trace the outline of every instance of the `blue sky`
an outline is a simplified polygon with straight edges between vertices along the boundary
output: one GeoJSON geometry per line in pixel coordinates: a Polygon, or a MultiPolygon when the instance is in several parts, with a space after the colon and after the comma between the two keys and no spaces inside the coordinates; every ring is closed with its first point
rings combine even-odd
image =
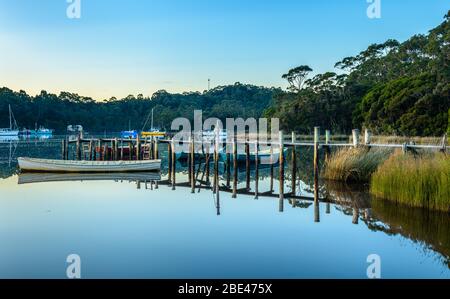
{"type": "Polygon", "coordinates": [[[347,56],[355,55],[372,43],[394,38],[402,41],[417,33],[424,33],[441,23],[449,7],[449,0],[381,0],[381,19],[369,19],[366,14],[368,4],[366,0],[129,0],[81,0],[81,19],[68,19],[66,15],[67,0],[0,0],[0,86],[7,86],[16,90],[23,89],[32,94],[45,90],[57,93],[64,90],[100,99],[137,94],[150,95],[157,90],[166,88],[169,92],[202,91],[207,88],[207,79],[211,78],[212,86],[230,84],[237,82],[268,86],[287,87],[280,76],[290,68],[307,63],[317,72],[332,71],[334,63],[347,56]]]}

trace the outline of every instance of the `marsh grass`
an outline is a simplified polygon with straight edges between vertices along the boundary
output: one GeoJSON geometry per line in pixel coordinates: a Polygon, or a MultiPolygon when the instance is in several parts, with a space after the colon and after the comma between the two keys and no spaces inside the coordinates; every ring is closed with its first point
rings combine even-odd
{"type": "Polygon", "coordinates": [[[370,192],[377,197],[385,199],[415,207],[419,207],[448,212],[450,211],[450,157],[442,153],[430,153],[418,155],[406,154],[397,151],[386,160],[372,175],[370,187],[370,192]]]}
{"type": "Polygon", "coordinates": [[[392,151],[389,149],[373,148],[369,150],[363,147],[358,148],[345,148],[337,150],[337,151],[325,160],[324,168],[322,174],[323,178],[330,180],[345,182],[369,182],[371,176],[376,170],[379,165],[389,156],[392,151]]]}

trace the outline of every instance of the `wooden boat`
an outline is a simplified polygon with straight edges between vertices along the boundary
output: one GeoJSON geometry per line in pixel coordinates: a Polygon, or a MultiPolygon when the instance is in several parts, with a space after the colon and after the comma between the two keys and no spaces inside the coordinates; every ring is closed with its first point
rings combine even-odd
{"type": "Polygon", "coordinates": [[[68,172],[73,173],[96,173],[101,172],[105,173],[116,172],[135,172],[156,171],[161,169],[161,160],[128,161],[76,161],[62,160],[40,159],[18,157],[18,162],[20,169],[25,172],[60,172],[64,173],[68,172]]]}

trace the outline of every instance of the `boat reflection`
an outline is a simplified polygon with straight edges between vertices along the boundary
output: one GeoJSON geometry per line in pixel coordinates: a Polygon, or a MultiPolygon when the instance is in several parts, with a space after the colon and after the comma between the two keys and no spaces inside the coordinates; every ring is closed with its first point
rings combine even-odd
{"type": "Polygon", "coordinates": [[[139,186],[140,183],[155,182],[161,180],[161,174],[158,172],[146,172],[142,173],[138,172],[136,173],[130,172],[132,173],[20,173],[18,176],[18,184],[29,184],[38,183],[59,182],[82,181],[113,181],[117,182],[124,181],[132,181],[137,182],[139,186]]]}

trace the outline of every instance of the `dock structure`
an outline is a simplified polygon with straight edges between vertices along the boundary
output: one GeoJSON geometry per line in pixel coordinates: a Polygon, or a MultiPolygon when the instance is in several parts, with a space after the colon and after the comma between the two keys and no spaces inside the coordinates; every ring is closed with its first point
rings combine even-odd
{"type": "MultiPolygon", "coordinates": [[[[362,138],[359,130],[353,130],[348,142],[333,142],[330,130],[325,130],[322,136],[320,127],[315,127],[312,142],[299,141],[303,136],[291,132],[290,137],[281,132],[276,140],[259,138],[250,139],[249,136],[235,136],[231,139],[221,140],[218,132],[211,144],[193,137],[193,132],[187,139],[176,140],[172,138],[158,139],[153,136],[149,137],[131,139],[119,138],[84,138],[80,135],[74,140],[61,140],[61,159],[94,160],[108,161],[123,160],[135,160],[162,159],[167,161],[168,169],[167,180],[163,180],[158,184],[171,186],[174,191],[177,186],[189,187],[194,194],[196,190],[209,189],[213,191],[215,199],[216,207],[220,208],[219,192],[230,192],[232,198],[242,195],[249,195],[257,199],[261,197],[271,197],[279,199],[279,211],[284,212],[284,199],[289,199],[293,206],[297,205],[297,200],[312,200],[317,210],[320,202],[327,202],[325,198],[320,198],[319,178],[320,174],[319,156],[322,150],[326,158],[330,156],[332,148],[347,147],[365,147],[369,150],[376,147],[396,148],[401,149],[405,152],[418,149],[448,152],[447,137],[443,137],[441,145],[423,145],[411,143],[393,144],[378,144],[372,142],[373,137],[370,131],[366,129],[362,138]],[[302,147],[309,147],[313,149],[313,196],[305,196],[298,193],[297,159],[302,147]],[[263,148],[268,148],[270,161],[270,182],[268,191],[260,190],[259,182],[263,148]],[[178,145],[186,144],[187,151],[184,155],[187,161],[188,182],[177,182],[177,160],[182,156],[177,151],[178,145]],[[285,166],[290,166],[290,179],[291,187],[289,191],[285,192],[286,182],[285,166]],[[226,184],[221,185],[219,167],[224,164],[224,179],[226,184]],[[278,167],[278,189],[276,193],[274,188],[275,168],[278,167]],[[240,182],[238,177],[240,165],[244,168],[245,176],[240,182]],[[286,165],[285,149],[290,149],[290,165],[286,165]],[[160,149],[167,146],[167,155],[160,155],[160,149]],[[253,170],[255,179],[252,189],[251,174],[253,170]],[[219,144],[225,148],[226,152],[221,151],[219,144]],[[212,165],[212,184],[210,183],[211,167],[212,165]],[[243,188],[238,188],[239,183],[245,184],[243,188]]],[[[315,220],[320,221],[318,212],[315,220]]]]}

